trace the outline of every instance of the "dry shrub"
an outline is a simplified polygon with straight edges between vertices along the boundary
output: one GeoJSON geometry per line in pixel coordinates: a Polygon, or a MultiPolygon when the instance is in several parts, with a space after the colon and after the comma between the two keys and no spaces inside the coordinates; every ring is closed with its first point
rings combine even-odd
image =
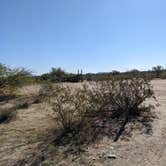
{"type": "MultiPolygon", "coordinates": [[[[114,121],[111,117],[113,118],[112,114],[116,114],[113,116],[121,121],[126,110],[126,97],[125,93],[126,87],[126,81],[122,80],[109,80],[111,81],[97,82],[93,82],[88,84],[84,84],[79,88],[73,88],[72,86],[56,85],[50,85],[43,87],[42,96],[46,96],[47,100],[51,106],[53,111],[56,116],[56,121],[59,125],[62,132],[58,138],[56,142],[61,141],[67,137],[67,139],[80,145],[87,143],[94,142],[97,137],[98,131],[101,132],[101,130],[96,130],[97,125],[96,122],[96,116],[101,116],[103,112],[107,115],[111,114],[109,121],[120,123],[118,121],[114,121]]],[[[137,116],[141,116],[140,112],[144,110],[143,104],[145,100],[154,96],[152,88],[148,80],[146,80],[139,78],[134,78],[128,81],[128,99],[127,97],[128,104],[129,116],[133,117],[137,116]]],[[[113,125],[118,127],[119,125],[113,125]]],[[[106,119],[106,117],[102,117],[105,119],[106,119]]],[[[103,119],[97,118],[98,119],[102,120],[103,119]]]]}
{"type": "Polygon", "coordinates": [[[0,123],[9,122],[12,118],[13,120],[14,115],[15,117],[16,109],[14,108],[1,108],[0,111],[0,123]]]}
{"type": "Polygon", "coordinates": [[[17,95],[22,96],[28,96],[26,97],[30,96],[28,97],[32,96],[36,96],[40,94],[42,87],[41,88],[40,84],[35,84],[31,85],[27,85],[20,88],[17,88],[17,95]]]}
{"type": "Polygon", "coordinates": [[[16,88],[6,84],[5,84],[1,86],[0,87],[0,101],[7,100],[11,98],[15,97],[16,88]]]}
{"type": "Polygon", "coordinates": [[[126,80],[113,80],[102,82],[97,83],[92,87],[94,87],[92,93],[92,102],[95,101],[93,105],[94,105],[95,110],[102,112],[102,111],[107,112],[108,115],[111,114],[111,117],[117,119],[117,124],[121,121],[119,125],[119,129],[116,129],[117,133],[113,141],[117,141],[120,137],[120,136],[125,129],[126,124],[133,119],[138,119],[144,114],[141,114],[142,112],[147,111],[151,111],[152,106],[150,105],[145,106],[145,102],[148,98],[152,98],[153,97],[155,99],[153,90],[151,85],[149,81],[141,78],[134,78],[132,79],[131,79],[126,82],[126,80]]]}
{"type": "MultiPolygon", "coordinates": [[[[76,123],[78,127],[83,125],[87,118],[86,118],[89,114],[102,111],[114,111],[120,114],[122,116],[126,109],[126,81],[122,80],[113,80],[109,81],[99,82],[94,82],[88,85],[83,84],[81,88],[72,89],[71,86],[63,86],[57,85],[53,87],[52,85],[47,86],[43,87],[42,96],[47,96],[47,98],[52,107],[53,111],[56,112],[57,117],[56,119],[63,128],[64,129],[71,130],[76,123]]],[[[130,115],[136,115],[140,109],[140,107],[144,105],[145,100],[149,98],[154,97],[154,93],[150,84],[149,81],[141,78],[134,78],[128,81],[128,99],[127,97],[128,104],[128,108],[130,115]]]]}
{"type": "Polygon", "coordinates": [[[155,98],[154,95],[153,89],[149,81],[142,78],[134,78],[129,80],[128,81],[128,96],[126,96],[126,80],[113,80],[102,82],[93,83],[92,87],[93,87],[91,98],[91,102],[96,110],[106,110],[108,111],[113,110],[122,113],[126,110],[126,103],[130,114],[136,114],[139,109],[147,99],[152,97],[155,98]]]}
{"type": "Polygon", "coordinates": [[[85,86],[81,87],[83,88],[72,89],[71,87],[67,86],[56,86],[54,90],[51,91],[49,98],[49,102],[51,105],[53,110],[56,114],[57,115],[56,119],[57,121],[64,130],[67,131],[77,130],[76,127],[81,128],[85,125],[86,121],[86,112],[89,110],[90,106],[88,91],[87,87],[85,86]]]}

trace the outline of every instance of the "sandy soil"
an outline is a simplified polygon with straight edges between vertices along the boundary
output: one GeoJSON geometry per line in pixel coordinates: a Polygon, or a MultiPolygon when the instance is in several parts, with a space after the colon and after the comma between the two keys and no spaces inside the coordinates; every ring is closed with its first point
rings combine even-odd
{"type": "Polygon", "coordinates": [[[153,123],[153,131],[151,135],[147,135],[140,132],[135,131],[129,141],[121,140],[117,143],[113,143],[110,139],[104,138],[96,145],[90,146],[85,153],[79,160],[73,160],[69,158],[64,158],[62,162],[57,164],[56,161],[53,161],[53,157],[42,159],[41,157],[39,162],[37,162],[38,158],[43,151],[49,147],[50,149],[54,148],[49,143],[52,138],[53,140],[53,132],[55,127],[55,123],[53,119],[49,116],[48,112],[43,108],[42,104],[34,104],[27,109],[21,109],[17,110],[16,119],[8,123],[4,124],[0,124],[0,166],[37,165],[68,165],[74,166],[78,165],[113,166],[166,166],[166,99],[166,80],[155,80],[151,82],[154,86],[156,96],[160,105],[159,107],[155,108],[155,110],[157,117],[153,123]],[[95,154],[100,153],[107,150],[115,156],[115,159],[107,157],[107,158],[102,157],[98,158],[95,154]],[[43,160],[46,162],[40,162],[43,160]]]}

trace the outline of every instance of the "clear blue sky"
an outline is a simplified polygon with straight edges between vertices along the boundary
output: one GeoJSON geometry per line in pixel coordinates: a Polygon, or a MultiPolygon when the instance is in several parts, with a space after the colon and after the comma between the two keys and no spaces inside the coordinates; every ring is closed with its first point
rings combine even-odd
{"type": "Polygon", "coordinates": [[[0,62],[15,67],[24,66],[31,69],[38,74],[49,71],[51,67],[61,67],[67,71],[74,72],[82,68],[86,72],[101,72],[114,70],[114,69],[122,71],[137,68],[142,70],[151,68],[152,66],[160,64],[165,66],[166,62],[166,0],[0,0],[0,62]]]}

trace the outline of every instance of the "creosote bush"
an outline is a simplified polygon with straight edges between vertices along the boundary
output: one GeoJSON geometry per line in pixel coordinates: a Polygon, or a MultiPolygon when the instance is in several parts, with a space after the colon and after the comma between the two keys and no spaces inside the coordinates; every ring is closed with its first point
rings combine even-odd
{"type": "Polygon", "coordinates": [[[89,110],[90,106],[88,91],[87,87],[85,86],[81,87],[83,88],[73,89],[68,86],[56,86],[54,90],[51,91],[49,98],[49,103],[51,103],[52,108],[55,113],[56,113],[57,117],[57,122],[62,126],[65,131],[68,131],[77,130],[76,127],[81,128],[85,125],[86,121],[86,112],[89,110]]]}
{"type": "MultiPolygon", "coordinates": [[[[92,129],[93,121],[93,117],[97,113],[107,112],[111,113],[115,113],[117,118],[121,117],[122,118],[126,110],[126,97],[125,93],[126,87],[126,80],[109,80],[111,81],[95,82],[86,84],[82,84],[81,88],[74,88],[70,86],[60,85],[52,86],[48,86],[47,95],[47,99],[52,107],[53,112],[55,112],[56,116],[56,120],[62,129],[64,133],[74,133],[78,135],[81,140],[88,140],[84,137],[88,137],[88,134],[93,131],[92,129]]],[[[127,97],[128,104],[128,108],[129,112],[128,116],[142,116],[138,113],[142,110],[145,100],[149,98],[154,97],[153,91],[149,81],[141,78],[135,78],[128,80],[128,99],[127,97]]]]}
{"type": "MultiPolygon", "coordinates": [[[[91,99],[94,106],[93,108],[97,107],[96,108],[96,110],[112,110],[117,111],[124,112],[126,108],[126,80],[112,80],[108,81],[93,83],[92,86],[93,87],[91,99]]],[[[152,97],[155,98],[154,95],[153,89],[149,81],[142,78],[135,78],[128,80],[128,97],[127,99],[128,103],[128,107],[130,114],[134,114],[138,111],[140,106],[145,102],[145,100],[152,97]]]]}

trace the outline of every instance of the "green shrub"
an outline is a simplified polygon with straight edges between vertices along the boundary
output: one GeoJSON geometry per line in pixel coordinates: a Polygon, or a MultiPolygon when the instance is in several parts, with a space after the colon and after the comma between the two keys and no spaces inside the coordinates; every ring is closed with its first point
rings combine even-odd
{"type": "Polygon", "coordinates": [[[16,88],[25,85],[30,84],[34,82],[34,80],[31,74],[31,71],[28,70],[24,68],[18,68],[12,69],[2,64],[0,64],[0,100],[5,100],[3,99],[9,98],[13,96],[15,96],[15,92],[16,88]]]}
{"type": "Polygon", "coordinates": [[[159,65],[154,67],[153,66],[152,71],[154,71],[154,72],[156,76],[156,78],[160,78],[162,73],[164,69],[164,67],[159,65]]]}

